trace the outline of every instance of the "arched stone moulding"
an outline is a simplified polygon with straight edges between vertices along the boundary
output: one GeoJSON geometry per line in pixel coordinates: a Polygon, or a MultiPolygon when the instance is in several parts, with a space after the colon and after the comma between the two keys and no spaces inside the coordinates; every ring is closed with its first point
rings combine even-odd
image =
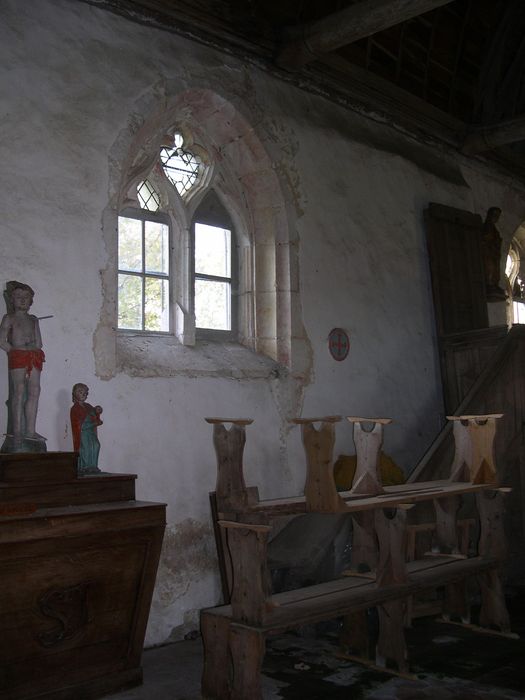
{"type": "MultiPolygon", "coordinates": [[[[160,147],[175,130],[190,134],[202,157],[209,156],[210,165],[206,179],[184,198],[184,203],[170,203],[170,213],[180,231],[178,254],[185,260],[185,269],[189,270],[189,229],[192,215],[209,188],[213,188],[232,217],[238,238],[240,270],[239,291],[239,342],[252,350],[262,353],[300,376],[306,373],[309,354],[300,311],[297,241],[290,236],[289,216],[291,195],[283,191],[275,168],[264,145],[264,132],[259,133],[236,105],[209,89],[188,89],[174,81],[140,100],[126,128],[122,131],[110,152],[110,200],[103,217],[103,226],[108,254],[108,266],[103,272],[104,298],[100,324],[95,335],[98,373],[102,376],[115,374],[118,360],[114,349],[117,312],[115,286],[117,263],[116,232],[118,212],[125,203],[130,189],[147,176],[154,166],[160,147]]],[[[183,344],[192,344],[196,341],[191,331],[193,310],[182,288],[176,290],[176,335],[183,344]]],[[[182,274],[182,287],[188,289],[188,277],[182,274]]]]}

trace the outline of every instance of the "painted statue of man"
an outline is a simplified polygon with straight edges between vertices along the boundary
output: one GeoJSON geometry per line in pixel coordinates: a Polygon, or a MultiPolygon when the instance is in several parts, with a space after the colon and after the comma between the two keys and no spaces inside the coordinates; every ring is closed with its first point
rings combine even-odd
{"type": "Polygon", "coordinates": [[[490,207],[487,212],[482,232],[481,246],[485,275],[485,282],[487,294],[487,298],[489,301],[505,299],[505,292],[500,286],[500,271],[502,239],[496,225],[501,215],[501,209],[498,207],[490,207]]]}
{"type": "MultiPolygon", "coordinates": [[[[27,440],[42,444],[45,439],[37,433],[35,427],[40,391],[40,376],[45,358],[43,350],[38,318],[28,313],[33,301],[34,291],[28,285],[14,281],[6,284],[6,296],[8,304],[8,313],[4,315],[0,325],[0,347],[7,353],[10,384],[9,401],[9,421],[8,432],[12,431],[8,438],[12,437],[14,451],[22,449],[23,445],[27,440]]],[[[35,445],[31,451],[45,451],[45,443],[42,450],[35,445]]]]}

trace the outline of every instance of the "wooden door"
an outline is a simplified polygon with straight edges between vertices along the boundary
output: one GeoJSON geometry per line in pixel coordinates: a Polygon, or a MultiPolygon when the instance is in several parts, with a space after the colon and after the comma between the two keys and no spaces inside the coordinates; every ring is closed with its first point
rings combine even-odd
{"type": "Polygon", "coordinates": [[[488,327],[488,316],[480,242],[483,221],[479,215],[439,204],[431,203],[425,213],[427,236],[438,336],[484,328],[488,327]]]}

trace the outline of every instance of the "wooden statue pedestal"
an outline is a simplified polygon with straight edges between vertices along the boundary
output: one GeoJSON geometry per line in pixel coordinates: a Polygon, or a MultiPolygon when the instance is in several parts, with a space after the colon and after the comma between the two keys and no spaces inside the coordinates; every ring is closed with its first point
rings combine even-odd
{"type": "Polygon", "coordinates": [[[73,698],[91,699],[142,682],[141,656],[165,524],[165,505],[135,501],[134,475],[99,474],[76,478],[76,453],[45,453],[41,454],[0,454],[0,700],[69,700],[73,698]]]}

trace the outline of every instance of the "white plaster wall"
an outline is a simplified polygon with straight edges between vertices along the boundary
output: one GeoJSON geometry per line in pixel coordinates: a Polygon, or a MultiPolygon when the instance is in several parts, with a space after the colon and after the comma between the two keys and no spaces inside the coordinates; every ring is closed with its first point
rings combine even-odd
{"type": "MultiPolygon", "coordinates": [[[[395,134],[389,126],[377,124],[272,79],[257,70],[175,36],[135,24],[82,3],[63,0],[39,0],[33,3],[0,0],[3,30],[0,45],[0,197],[2,254],[1,279],[21,279],[35,288],[34,314],[55,316],[42,322],[46,361],[37,430],[47,436],[49,449],[71,450],[69,416],[71,384],[81,380],[89,384],[92,400],[103,406],[101,467],[112,471],[138,473],[138,498],[168,503],[168,530],[148,634],[148,643],[161,643],[197,626],[197,609],[218,602],[219,591],[208,506],[208,492],[214,488],[215,464],[210,427],[202,421],[205,415],[250,416],[256,421],[249,429],[246,451],[247,483],[259,485],[263,497],[298,493],[304,483],[304,465],[298,428],[289,429],[284,418],[294,409],[306,415],[332,414],[390,416],[396,421],[386,432],[386,449],[406,471],[413,467],[441,426],[442,413],[422,213],[430,200],[481,212],[494,204],[504,208],[501,230],[508,237],[525,216],[523,194],[509,179],[493,174],[481,164],[469,165],[395,134]],[[312,348],[312,373],[301,400],[300,381],[184,377],[156,378],[131,377],[122,373],[105,382],[95,376],[93,338],[102,305],[101,273],[109,259],[102,235],[102,213],[108,204],[108,153],[133,114],[137,101],[159,83],[176,77],[189,87],[208,87],[235,103],[254,127],[262,133],[288,197],[289,227],[299,235],[301,303],[305,330],[312,348]],[[335,364],[327,352],[327,335],[335,325],[350,332],[351,350],[347,361],[335,364]],[[455,184],[430,173],[434,168],[422,166],[422,149],[459,176],[455,184]],[[387,151],[381,146],[395,136],[397,147],[387,151]]],[[[339,425],[337,452],[353,452],[350,427],[339,425]]],[[[5,358],[1,358],[0,405],[4,405],[7,386],[5,358]]]]}

